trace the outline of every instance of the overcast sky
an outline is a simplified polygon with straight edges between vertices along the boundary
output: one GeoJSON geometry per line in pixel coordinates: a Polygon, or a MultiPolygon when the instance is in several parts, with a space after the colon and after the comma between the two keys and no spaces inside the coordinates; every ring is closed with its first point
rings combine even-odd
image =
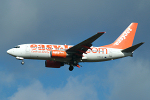
{"type": "Polygon", "coordinates": [[[0,7],[0,45],[0,100],[63,100],[137,100],[148,100],[150,97],[150,60],[149,56],[150,42],[149,38],[150,16],[149,12],[150,8],[150,0],[127,0],[123,1],[115,0],[112,1],[108,0],[60,0],[1,0],[0,7]],[[6,53],[7,50],[17,45],[27,43],[33,43],[68,44],[74,45],[88,38],[98,32],[107,32],[93,43],[94,46],[102,46],[113,42],[125,29],[131,22],[135,22],[139,23],[133,44],[136,44],[142,42],[146,43],[136,50],[133,57],[129,57],[112,61],[93,63],[81,63],[82,68],[75,68],[71,73],[68,69],[67,65],[59,69],[44,68],[44,61],[34,60],[25,60],[25,65],[22,66],[20,61],[11,56],[6,53]]]}

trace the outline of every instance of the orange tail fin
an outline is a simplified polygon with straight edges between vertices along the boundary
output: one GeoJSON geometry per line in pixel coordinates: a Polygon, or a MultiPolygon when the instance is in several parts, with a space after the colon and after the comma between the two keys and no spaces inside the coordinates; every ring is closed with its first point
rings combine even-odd
{"type": "Polygon", "coordinates": [[[132,46],[132,45],[136,31],[138,23],[131,23],[119,37],[111,44],[103,46],[101,47],[115,48],[121,49],[125,49],[132,46]]]}

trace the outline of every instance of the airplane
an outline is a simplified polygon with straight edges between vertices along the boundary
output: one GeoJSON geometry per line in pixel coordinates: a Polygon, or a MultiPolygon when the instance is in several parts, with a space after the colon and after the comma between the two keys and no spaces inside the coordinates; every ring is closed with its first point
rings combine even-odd
{"type": "Polygon", "coordinates": [[[106,32],[98,32],[98,33],[83,41],[76,45],[70,45],[46,44],[24,44],[18,45],[11,49],[7,50],[7,53],[12,56],[19,60],[22,60],[21,64],[23,65],[24,63],[24,59],[32,59],[45,60],[45,67],[52,68],[61,68],[59,67],[66,65],[64,64],[70,65],[69,70],[71,71],[73,70],[75,66],[80,68],[82,66],[78,64],[81,62],[98,62],[112,60],[129,56],[133,57],[133,52],[145,42],[143,42],[139,43],[133,46],[132,45],[136,31],[138,23],[133,23],[135,22],[131,23],[119,37],[112,43],[111,44],[97,47],[92,46],[92,43],[98,38],[104,34],[106,32]]]}

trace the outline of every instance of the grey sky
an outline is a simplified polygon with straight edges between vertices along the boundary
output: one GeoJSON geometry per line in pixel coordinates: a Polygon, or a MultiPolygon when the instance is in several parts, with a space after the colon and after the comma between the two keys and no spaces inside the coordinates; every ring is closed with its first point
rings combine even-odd
{"type": "MultiPolygon", "coordinates": [[[[149,15],[150,5],[149,7],[150,1],[148,0],[128,0],[124,1],[114,0],[113,1],[107,0],[92,0],[94,1],[87,0],[67,0],[63,1],[59,0],[11,0],[2,0],[0,4],[0,45],[1,43],[0,50],[1,54],[0,63],[0,94],[4,95],[0,99],[6,100],[4,99],[14,100],[19,99],[20,96],[26,97],[32,91],[34,92],[36,87],[40,86],[38,87],[34,95],[39,95],[39,100],[41,96],[46,100],[49,98],[53,98],[57,97],[51,95],[57,93],[62,97],[65,96],[69,93],[80,92],[80,94],[76,93],[73,96],[80,100],[87,99],[85,95],[89,95],[93,99],[108,99],[112,100],[129,99],[138,99],[142,98],[146,99],[149,98],[149,94],[150,86],[149,88],[150,79],[149,81],[150,71],[149,67],[150,65],[149,61],[150,59],[149,49],[150,37],[149,33],[150,19],[150,13],[149,15]],[[80,42],[96,33],[102,31],[107,32],[101,37],[94,42],[94,46],[99,46],[108,44],[114,41],[124,30],[131,22],[137,22],[139,23],[135,37],[134,44],[141,42],[145,42],[146,43],[136,50],[133,58],[126,58],[119,60],[107,62],[99,63],[84,63],[82,69],[77,69],[71,73],[68,70],[68,66],[64,66],[63,68],[59,69],[46,69],[44,66],[44,61],[25,60],[25,66],[21,66],[19,61],[5,53],[6,51],[16,45],[26,43],[45,43],[66,44],[70,44],[74,45],[80,42]],[[89,82],[94,82],[98,84],[96,85],[89,82]],[[83,76],[80,78],[78,77],[83,76]]],[[[29,100],[35,98],[29,95],[29,100]]]]}

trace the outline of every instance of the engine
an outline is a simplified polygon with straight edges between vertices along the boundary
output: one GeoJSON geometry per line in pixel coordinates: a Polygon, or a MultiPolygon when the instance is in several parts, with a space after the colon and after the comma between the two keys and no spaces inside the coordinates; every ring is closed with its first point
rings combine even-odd
{"type": "Polygon", "coordinates": [[[50,53],[51,58],[66,58],[67,57],[67,53],[64,51],[56,50],[52,50],[50,53]]]}
{"type": "Polygon", "coordinates": [[[46,60],[45,63],[45,67],[56,68],[61,68],[59,67],[64,66],[64,63],[56,61],[54,61],[46,60]]]}

